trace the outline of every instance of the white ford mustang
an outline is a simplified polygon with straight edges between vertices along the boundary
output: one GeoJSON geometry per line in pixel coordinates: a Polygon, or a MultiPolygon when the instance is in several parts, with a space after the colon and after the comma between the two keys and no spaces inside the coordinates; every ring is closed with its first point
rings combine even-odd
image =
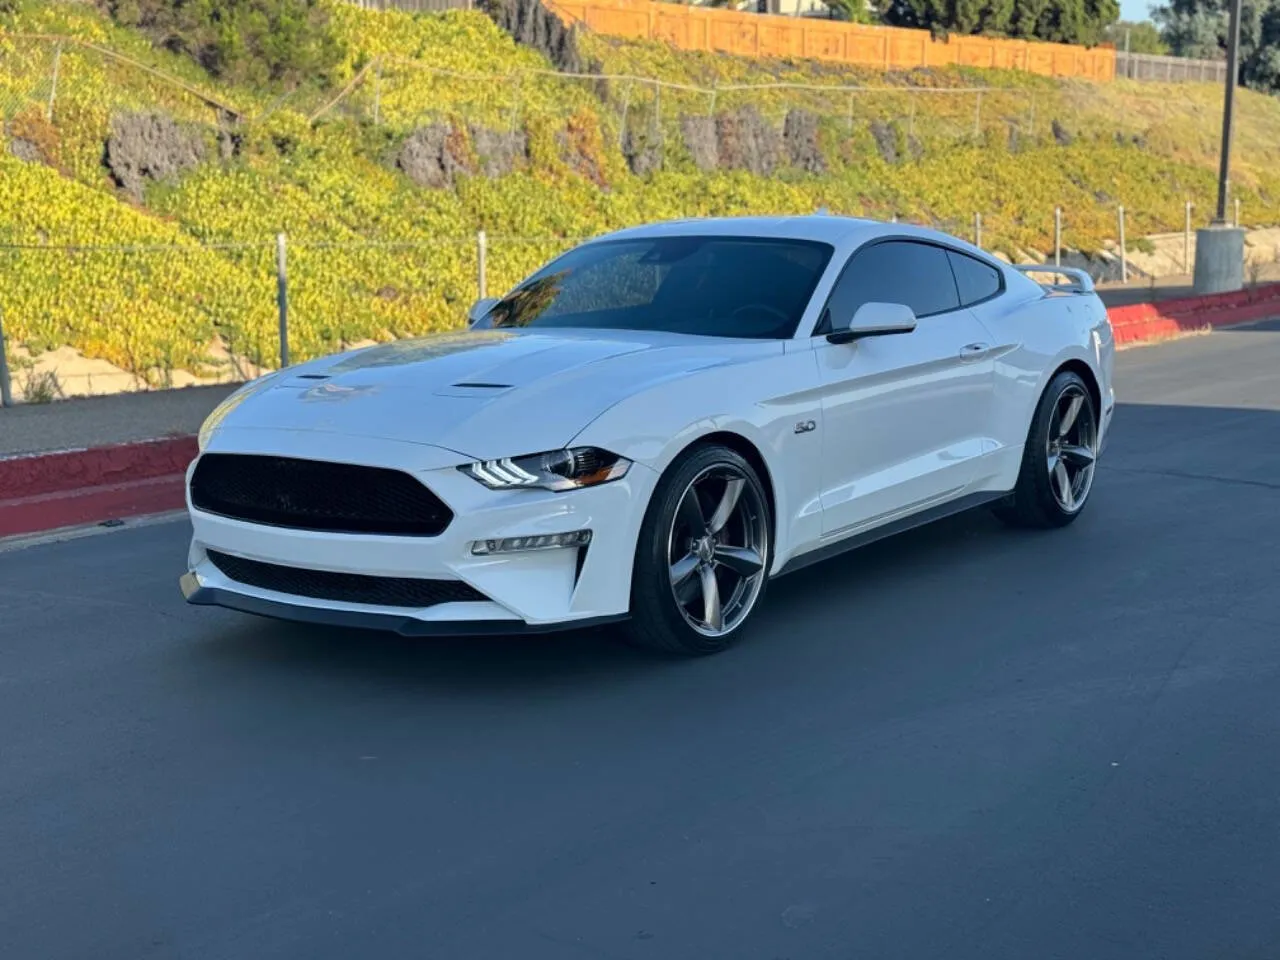
{"type": "Polygon", "coordinates": [[[858,544],[985,502],[1016,525],[1050,527],[1071,523],[1084,508],[1113,412],[1113,339],[1105,311],[1086,274],[1064,269],[1044,284],[963,241],[935,231],[859,219],[817,216],[682,221],[624,230],[572,248],[498,300],[483,300],[471,310],[471,330],[372,347],[287,368],[245,386],[210,415],[187,479],[193,537],[183,591],[189,601],[298,620],[385,628],[412,635],[544,630],[618,620],[635,641],[678,653],[711,653],[730,645],[759,606],[769,579],[858,544]]]}

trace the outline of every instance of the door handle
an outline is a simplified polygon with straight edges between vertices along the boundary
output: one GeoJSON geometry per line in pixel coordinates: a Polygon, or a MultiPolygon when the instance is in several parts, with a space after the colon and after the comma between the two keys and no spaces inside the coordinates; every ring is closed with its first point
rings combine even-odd
{"type": "Polygon", "coordinates": [[[980,358],[987,354],[990,349],[990,345],[986,343],[976,342],[965,345],[961,348],[958,355],[964,360],[975,360],[980,358]]]}

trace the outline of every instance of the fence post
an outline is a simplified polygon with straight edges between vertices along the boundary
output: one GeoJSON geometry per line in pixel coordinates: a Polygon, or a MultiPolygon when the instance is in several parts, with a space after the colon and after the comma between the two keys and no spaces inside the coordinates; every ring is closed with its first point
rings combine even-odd
{"type": "Polygon", "coordinates": [[[1055,208],[1054,215],[1054,262],[1056,267],[1061,265],[1061,246],[1062,224],[1062,210],[1060,206],[1055,208]]]}
{"type": "Polygon", "coordinates": [[[1127,259],[1125,229],[1125,211],[1123,205],[1118,205],[1119,246],[1121,265],[1121,281],[1127,283],[1128,278],[1127,271],[1127,259]]]}
{"type": "Polygon", "coordinates": [[[982,92],[978,91],[976,95],[973,134],[975,139],[979,139],[981,135],[981,119],[982,97],[982,92]]]}
{"type": "Polygon", "coordinates": [[[374,80],[374,99],[373,110],[374,116],[373,121],[375,127],[380,126],[380,100],[382,69],[382,60],[379,56],[375,65],[374,80]]]}
{"type": "Polygon", "coordinates": [[[1028,136],[1034,138],[1036,111],[1036,94],[1034,89],[1031,94],[1030,107],[1030,114],[1028,136]]]}
{"type": "Polygon", "coordinates": [[[849,93],[847,104],[847,124],[848,132],[851,134],[853,130],[853,119],[854,97],[854,93],[849,93]]]}
{"type": "Polygon", "coordinates": [[[55,48],[51,82],[51,88],[46,113],[46,118],[48,122],[52,123],[58,83],[60,67],[60,61],[62,50],[62,44],[60,41],[55,48]]]}
{"type": "Polygon", "coordinates": [[[974,240],[975,246],[982,247],[982,220],[980,212],[974,212],[974,240]]]}
{"type": "Polygon", "coordinates": [[[479,230],[476,235],[477,243],[477,258],[478,268],[477,272],[478,292],[478,298],[483,300],[487,295],[487,238],[485,230],[479,230]]]}
{"type": "Polygon", "coordinates": [[[620,120],[619,129],[619,149],[624,148],[629,108],[632,92],[632,82],[628,80],[625,84],[624,91],[623,107],[620,120]]]}
{"type": "Polygon", "coordinates": [[[8,408],[14,406],[11,392],[11,385],[3,327],[3,313],[0,309],[0,407],[8,408]]]}
{"type": "Polygon", "coordinates": [[[1191,273],[1191,226],[1192,202],[1188,200],[1185,204],[1184,237],[1184,253],[1183,264],[1185,273],[1191,273]]]}
{"type": "Polygon", "coordinates": [[[277,281],[277,296],[280,366],[281,370],[289,365],[288,322],[287,257],[286,234],[282,232],[277,234],[276,253],[277,281]]]}
{"type": "Polygon", "coordinates": [[[513,101],[509,123],[509,132],[514,134],[516,130],[522,106],[525,73],[521,72],[517,76],[514,86],[513,101]]]}
{"type": "Polygon", "coordinates": [[[1237,196],[1234,200],[1234,226],[1239,229],[1240,226],[1240,200],[1237,196]]]}
{"type": "Polygon", "coordinates": [[[909,100],[909,114],[908,133],[909,137],[914,138],[914,133],[916,113],[916,98],[913,94],[908,94],[909,100]]]}

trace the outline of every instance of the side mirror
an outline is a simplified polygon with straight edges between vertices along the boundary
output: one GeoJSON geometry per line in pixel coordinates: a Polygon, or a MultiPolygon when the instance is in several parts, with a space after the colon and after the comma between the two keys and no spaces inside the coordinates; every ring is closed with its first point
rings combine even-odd
{"type": "Polygon", "coordinates": [[[834,343],[848,343],[862,338],[911,333],[916,327],[916,318],[911,308],[903,304],[880,302],[868,302],[860,306],[845,328],[834,328],[827,336],[828,341],[834,343]]]}
{"type": "Polygon", "coordinates": [[[495,297],[486,297],[478,300],[472,305],[467,314],[467,326],[472,326],[481,319],[499,302],[499,298],[495,297]]]}

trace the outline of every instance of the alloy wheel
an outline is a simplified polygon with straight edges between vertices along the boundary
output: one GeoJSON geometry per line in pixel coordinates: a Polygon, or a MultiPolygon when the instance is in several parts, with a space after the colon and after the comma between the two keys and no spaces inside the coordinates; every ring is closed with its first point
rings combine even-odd
{"type": "Polygon", "coordinates": [[[1076,513],[1082,508],[1091,488],[1097,453],[1097,426],[1092,405],[1084,389],[1073,382],[1058,395],[1050,421],[1047,442],[1047,464],[1050,488],[1059,507],[1067,514],[1076,513]]]}
{"type": "Polygon", "coordinates": [[[687,624],[705,637],[722,637],[733,631],[747,618],[759,595],[765,579],[769,532],[768,513],[757,486],[735,466],[717,464],[702,471],[689,483],[681,497],[673,519],[668,542],[668,561],[672,594],[687,624]]]}

